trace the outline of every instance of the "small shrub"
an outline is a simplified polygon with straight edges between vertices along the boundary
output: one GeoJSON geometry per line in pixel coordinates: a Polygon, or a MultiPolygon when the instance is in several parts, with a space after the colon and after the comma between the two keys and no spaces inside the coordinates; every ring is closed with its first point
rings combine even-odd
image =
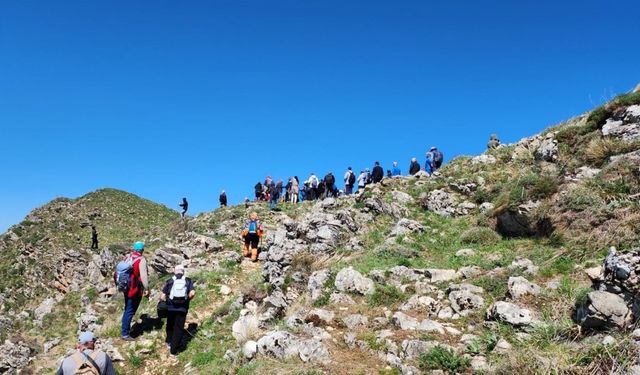
{"type": "Polygon", "coordinates": [[[389,306],[395,303],[404,301],[407,297],[404,293],[394,286],[390,285],[377,284],[374,293],[370,295],[368,299],[368,303],[373,306],[389,306]]]}
{"type": "Polygon", "coordinates": [[[501,240],[500,235],[490,228],[486,227],[473,227],[466,230],[461,234],[460,239],[463,243],[469,244],[490,245],[495,244],[501,240]]]}
{"type": "Polygon", "coordinates": [[[546,198],[556,193],[560,182],[558,177],[554,175],[544,174],[533,172],[502,184],[500,187],[501,192],[495,202],[496,208],[496,214],[507,208],[514,208],[530,200],[538,200],[546,198]]]}
{"type": "Polygon", "coordinates": [[[601,166],[607,162],[611,156],[631,152],[637,150],[640,146],[637,142],[628,142],[621,139],[613,138],[604,138],[601,137],[590,140],[584,149],[583,158],[587,163],[597,166],[601,166]]]}
{"type": "Polygon", "coordinates": [[[422,370],[442,370],[450,374],[453,374],[465,371],[470,366],[470,359],[464,357],[457,354],[452,350],[444,348],[440,346],[436,346],[427,352],[420,355],[419,360],[419,365],[422,370]]]}
{"type": "Polygon", "coordinates": [[[144,363],[144,359],[134,354],[131,354],[128,359],[130,364],[135,368],[137,368],[141,367],[144,363]]]}
{"type": "Polygon", "coordinates": [[[560,203],[561,207],[567,210],[576,211],[578,212],[586,210],[592,210],[596,208],[601,207],[604,203],[603,199],[592,189],[585,187],[577,187],[567,192],[562,198],[560,203]]]}

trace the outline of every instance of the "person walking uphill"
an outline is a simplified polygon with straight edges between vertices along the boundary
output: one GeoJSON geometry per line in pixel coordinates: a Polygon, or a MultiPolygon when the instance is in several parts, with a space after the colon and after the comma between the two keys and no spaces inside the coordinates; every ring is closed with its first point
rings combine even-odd
{"type": "Polygon", "coordinates": [[[115,375],[116,373],[111,358],[105,353],[95,349],[95,344],[97,339],[93,333],[88,331],[80,333],[76,347],[77,351],[64,359],[57,371],[56,375],[90,374],[105,375],[115,375]]]}
{"type": "Polygon", "coordinates": [[[222,207],[226,207],[227,205],[227,196],[225,191],[223,190],[220,195],[219,198],[220,206],[222,207]]]}
{"type": "Polygon", "coordinates": [[[241,236],[244,242],[243,252],[243,256],[248,258],[250,255],[253,262],[257,261],[258,253],[258,248],[260,237],[264,236],[264,230],[256,212],[251,213],[249,218],[242,227],[241,236]]]}
{"type": "Polygon", "coordinates": [[[188,210],[188,205],[189,205],[186,198],[183,198],[181,204],[179,204],[179,208],[180,206],[183,210],[181,214],[183,218],[185,217],[186,213],[188,210]]]}
{"type": "Polygon", "coordinates": [[[118,263],[114,277],[114,281],[119,291],[123,293],[125,305],[122,319],[121,338],[126,341],[132,341],[135,339],[130,336],[130,330],[131,322],[139,306],[143,296],[149,297],[149,288],[147,262],[143,255],[144,251],[144,242],[138,241],[133,245],[132,252],[124,257],[122,261],[118,263]]]}
{"type": "Polygon", "coordinates": [[[98,234],[95,225],[92,225],[91,227],[92,229],[91,234],[92,240],[91,249],[98,249],[99,245],[98,244],[98,234]]]}
{"type": "Polygon", "coordinates": [[[383,179],[384,175],[384,171],[379,162],[377,160],[371,174],[371,178],[373,183],[378,183],[383,179]]]}
{"type": "Polygon", "coordinates": [[[170,351],[171,356],[177,355],[179,349],[183,338],[184,330],[184,326],[189,308],[189,303],[195,296],[195,290],[194,285],[191,279],[186,277],[184,266],[178,264],[174,270],[174,276],[167,280],[160,296],[160,301],[166,301],[167,309],[166,337],[165,342],[170,351]]]}

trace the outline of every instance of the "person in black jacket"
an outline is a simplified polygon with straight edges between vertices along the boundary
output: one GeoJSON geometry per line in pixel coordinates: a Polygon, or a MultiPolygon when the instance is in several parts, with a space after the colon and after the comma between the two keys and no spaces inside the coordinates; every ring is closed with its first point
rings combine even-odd
{"type": "Polygon", "coordinates": [[[98,234],[95,225],[92,225],[91,227],[92,229],[91,234],[92,240],[91,249],[98,249],[98,234]]]}
{"type": "Polygon", "coordinates": [[[383,179],[384,175],[384,170],[380,165],[380,164],[377,160],[371,174],[371,178],[373,183],[378,183],[383,179]]]}
{"type": "Polygon", "coordinates": [[[409,174],[412,175],[414,175],[420,171],[421,167],[416,158],[412,158],[409,170],[409,174]]]}
{"type": "Polygon", "coordinates": [[[185,217],[186,213],[188,210],[188,202],[186,198],[183,198],[181,204],[179,204],[179,208],[180,206],[183,210],[181,214],[183,218],[185,217]]]}
{"type": "Polygon", "coordinates": [[[324,180],[325,184],[325,196],[327,197],[334,196],[335,177],[333,176],[332,172],[330,172],[325,176],[324,180]]]}
{"type": "Polygon", "coordinates": [[[222,207],[226,207],[227,205],[227,196],[225,191],[223,190],[220,195],[219,198],[221,208],[222,207]]]}
{"type": "Polygon", "coordinates": [[[254,187],[256,201],[258,201],[262,199],[263,197],[263,187],[260,181],[254,187]]]}
{"type": "Polygon", "coordinates": [[[195,290],[194,285],[191,279],[186,277],[184,266],[176,265],[174,272],[174,276],[166,282],[159,300],[166,301],[167,305],[166,344],[170,351],[172,357],[176,355],[181,344],[184,332],[184,326],[189,307],[190,302],[195,296],[195,290]]]}

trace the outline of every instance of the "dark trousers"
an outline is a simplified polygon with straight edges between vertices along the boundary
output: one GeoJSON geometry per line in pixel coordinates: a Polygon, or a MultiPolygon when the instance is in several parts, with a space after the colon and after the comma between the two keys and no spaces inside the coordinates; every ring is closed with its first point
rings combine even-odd
{"type": "Polygon", "coordinates": [[[91,249],[98,249],[98,242],[97,238],[92,238],[92,242],[91,249]]]}
{"type": "Polygon", "coordinates": [[[130,330],[131,322],[140,304],[142,297],[129,298],[125,295],[125,307],[122,318],[121,335],[123,337],[129,336],[130,330]]]}
{"type": "Polygon", "coordinates": [[[166,343],[170,345],[170,354],[176,355],[181,344],[183,338],[184,332],[184,326],[186,319],[186,312],[181,312],[169,311],[168,314],[166,326],[166,343]]]}
{"type": "Polygon", "coordinates": [[[345,185],[345,195],[349,195],[352,194],[353,190],[353,185],[345,185]]]}

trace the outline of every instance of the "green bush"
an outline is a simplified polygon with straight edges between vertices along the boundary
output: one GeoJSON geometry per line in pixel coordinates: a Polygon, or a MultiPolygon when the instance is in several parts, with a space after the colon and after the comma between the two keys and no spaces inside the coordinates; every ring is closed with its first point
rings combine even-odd
{"type": "Polygon", "coordinates": [[[374,293],[370,295],[368,299],[368,303],[373,306],[389,306],[395,303],[404,301],[408,298],[404,293],[394,286],[390,285],[377,284],[374,293]]]}
{"type": "Polygon", "coordinates": [[[500,235],[490,228],[486,227],[473,227],[466,230],[461,234],[460,239],[463,243],[467,244],[490,245],[495,244],[501,240],[500,235]]]}
{"type": "Polygon", "coordinates": [[[436,346],[427,352],[420,355],[419,360],[419,365],[422,370],[442,370],[450,374],[460,373],[465,371],[470,366],[470,359],[464,357],[457,354],[452,350],[444,348],[440,346],[436,346]]]}
{"type": "Polygon", "coordinates": [[[563,209],[574,211],[578,211],[592,210],[602,206],[604,203],[603,199],[592,189],[584,187],[577,187],[567,192],[562,198],[560,204],[563,209]]]}
{"type": "Polygon", "coordinates": [[[530,200],[538,200],[546,198],[556,193],[560,182],[558,177],[554,175],[532,172],[513,180],[501,184],[500,188],[501,194],[496,200],[496,213],[507,208],[514,208],[530,200]]]}

